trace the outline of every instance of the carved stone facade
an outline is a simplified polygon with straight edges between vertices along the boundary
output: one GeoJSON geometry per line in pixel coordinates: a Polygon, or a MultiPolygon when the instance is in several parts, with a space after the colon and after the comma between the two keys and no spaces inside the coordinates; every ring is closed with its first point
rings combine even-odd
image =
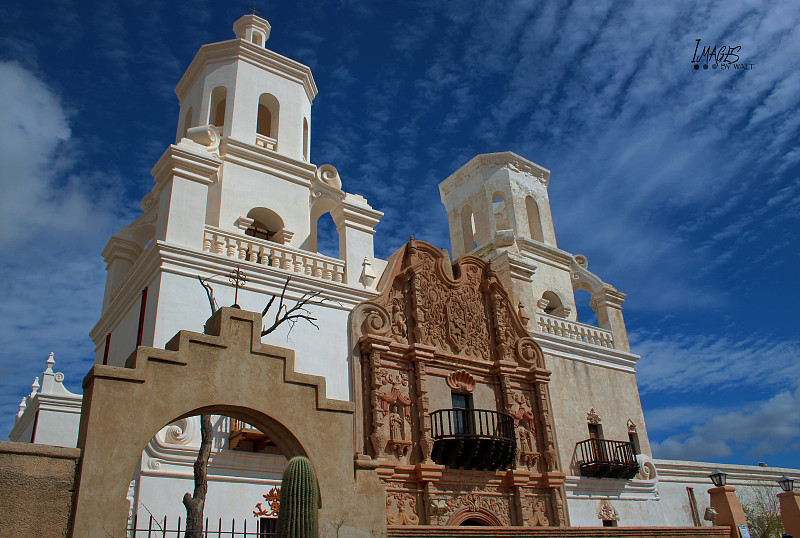
{"type": "Polygon", "coordinates": [[[541,347],[528,334],[518,308],[485,260],[467,255],[451,265],[447,255],[430,244],[412,239],[393,255],[379,285],[380,296],[358,305],[351,319],[352,334],[359,343],[359,360],[354,361],[354,378],[361,380],[357,450],[373,461],[386,492],[387,521],[389,525],[454,525],[470,519],[489,525],[538,526],[565,526],[567,522],[562,502],[564,477],[560,470],[550,408],[548,385],[550,372],[544,369],[541,347]],[[475,408],[505,414],[512,423],[517,448],[510,468],[494,471],[454,469],[434,462],[431,413],[450,407],[451,393],[469,395],[475,408]]]}

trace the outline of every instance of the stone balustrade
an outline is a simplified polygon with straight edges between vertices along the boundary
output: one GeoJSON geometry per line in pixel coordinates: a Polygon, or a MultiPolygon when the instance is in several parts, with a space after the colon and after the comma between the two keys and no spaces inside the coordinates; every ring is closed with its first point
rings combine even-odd
{"type": "Polygon", "coordinates": [[[271,241],[260,239],[234,232],[227,231],[206,225],[203,246],[204,251],[232,258],[303,274],[335,282],[345,282],[345,261],[279,244],[271,241]]]}
{"type": "Polygon", "coordinates": [[[614,348],[614,343],[612,334],[610,331],[589,325],[571,321],[541,313],[536,313],[537,320],[536,327],[537,331],[609,348],[614,348]]]}

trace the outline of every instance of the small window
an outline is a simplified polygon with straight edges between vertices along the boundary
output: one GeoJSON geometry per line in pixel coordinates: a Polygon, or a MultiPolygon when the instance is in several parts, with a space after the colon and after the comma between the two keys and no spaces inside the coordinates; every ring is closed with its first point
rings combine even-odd
{"type": "Polygon", "coordinates": [[[255,45],[260,46],[264,45],[263,44],[263,39],[261,34],[257,32],[253,32],[252,37],[252,41],[255,45]]]}
{"type": "Polygon", "coordinates": [[[617,522],[614,520],[603,520],[603,527],[615,527],[617,526],[617,522]]]}
{"type": "Polygon", "coordinates": [[[471,420],[472,416],[469,412],[472,408],[471,396],[467,394],[452,392],[451,398],[453,409],[453,433],[458,434],[468,434],[474,431],[474,427],[471,420]]]}
{"type": "Polygon", "coordinates": [[[532,196],[527,196],[525,202],[529,227],[529,231],[532,239],[539,242],[543,242],[543,236],[540,213],[539,210],[538,205],[532,196]]]}
{"type": "Polygon", "coordinates": [[[303,156],[305,161],[309,162],[309,149],[310,141],[309,134],[310,136],[309,128],[308,119],[304,117],[303,124],[303,156]]]}

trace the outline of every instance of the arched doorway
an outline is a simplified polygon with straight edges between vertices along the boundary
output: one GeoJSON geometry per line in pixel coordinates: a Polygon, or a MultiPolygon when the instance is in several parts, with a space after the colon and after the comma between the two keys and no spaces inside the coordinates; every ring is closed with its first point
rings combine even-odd
{"type": "Polygon", "coordinates": [[[467,508],[465,508],[453,514],[447,525],[452,526],[503,526],[503,524],[497,516],[493,513],[482,509],[477,511],[473,511],[467,508]]]}
{"type": "Polygon", "coordinates": [[[206,322],[204,334],[181,331],[162,349],[139,347],[125,367],[95,365],[84,380],[84,395],[78,446],[82,451],[73,519],[72,536],[124,536],[129,505],[126,496],[131,477],[144,447],[163,426],[181,418],[199,414],[223,414],[244,420],[270,436],[287,456],[306,455],[316,470],[322,504],[319,517],[331,519],[355,504],[364,508],[351,522],[357,528],[379,528],[385,521],[384,494],[374,470],[353,470],[353,402],[327,399],[324,378],[295,372],[293,351],[261,343],[262,318],[259,314],[232,308],[221,308],[206,322]]]}

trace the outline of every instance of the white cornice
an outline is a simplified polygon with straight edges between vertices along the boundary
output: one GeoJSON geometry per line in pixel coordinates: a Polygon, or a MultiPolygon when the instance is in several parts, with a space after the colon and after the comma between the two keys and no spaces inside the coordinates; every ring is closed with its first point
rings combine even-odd
{"type": "Polygon", "coordinates": [[[658,500],[660,496],[658,490],[658,480],[629,479],[622,479],[597,478],[574,476],[566,476],[565,481],[566,499],[580,499],[617,498],[624,500],[658,500]]]}
{"type": "Polygon", "coordinates": [[[745,485],[766,484],[777,487],[776,479],[784,475],[800,480],[800,469],[754,466],[707,462],[655,459],[654,464],[658,472],[659,480],[663,482],[694,482],[709,488],[714,487],[708,475],[717,468],[727,474],[727,485],[745,485]]]}
{"type": "Polygon", "coordinates": [[[518,235],[515,239],[519,247],[521,254],[542,263],[567,271],[569,270],[572,264],[572,255],[564,250],[541,243],[518,235]]]}
{"type": "Polygon", "coordinates": [[[291,158],[279,153],[228,137],[224,137],[220,145],[220,152],[223,162],[228,162],[242,166],[286,180],[310,188],[315,175],[316,169],[315,165],[291,158]]]}
{"type": "Polygon", "coordinates": [[[481,168],[494,168],[499,169],[505,167],[509,168],[512,172],[521,173],[535,178],[546,186],[549,184],[550,171],[531,161],[511,151],[481,154],[474,157],[444,180],[438,184],[443,204],[444,198],[463,178],[468,177],[481,168]]]}
{"type": "Polygon", "coordinates": [[[217,175],[221,161],[207,154],[202,155],[173,144],[168,147],[151,171],[152,176],[157,183],[161,183],[171,176],[176,176],[206,185],[212,184],[217,175]]]}
{"type": "Polygon", "coordinates": [[[309,67],[267,49],[258,46],[242,39],[234,39],[226,41],[203,45],[199,50],[175,88],[175,92],[179,100],[183,101],[190,88],[194,85],[206,65],[223,62],[238,61],[244,61],[271,73],[302,85],[311,103],[318,91],[309,67]]]}
{"type": "Polygon", "coordinates": [[[549,355],[554,357],[582,362],[593,365],[627,372],[635,373],[635,366],[640,356],[614,349],[599,346],[542,332],[529,331],[530,335],[539,343],[545,355],[549,355]]]}

